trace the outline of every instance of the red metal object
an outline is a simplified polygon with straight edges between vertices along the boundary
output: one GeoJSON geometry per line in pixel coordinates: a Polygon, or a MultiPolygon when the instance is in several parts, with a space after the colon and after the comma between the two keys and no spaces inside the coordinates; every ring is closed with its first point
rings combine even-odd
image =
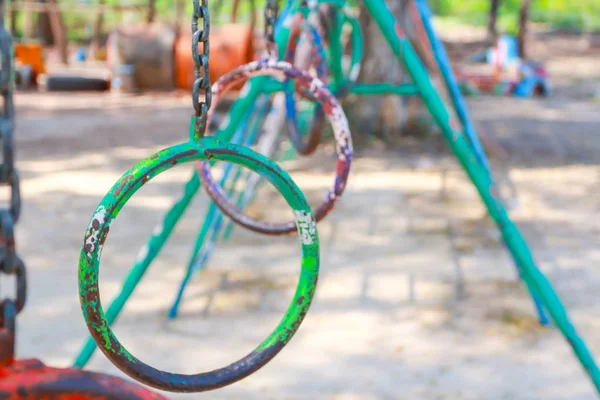
{"type": "Polygon", "coordinates": [[[0,321],[0,362],[0,400],[164,400],[167,399],[138,384],[115,377],[103,374],[75,369],[62,369],[49,367],[36,359],[14,361],[15,322],[16,308],[13,302],[5,300],[1,305],[3,315],[0,321]]]}
{"type": "Polygon", "coordinates": [[[166,398],[139,385],[119,378],[103,374],[73,369],[59,369],[46,366],[37,359],[16,361],[8,366],[0,367],[0,400],[162,400],[166,398]]]}

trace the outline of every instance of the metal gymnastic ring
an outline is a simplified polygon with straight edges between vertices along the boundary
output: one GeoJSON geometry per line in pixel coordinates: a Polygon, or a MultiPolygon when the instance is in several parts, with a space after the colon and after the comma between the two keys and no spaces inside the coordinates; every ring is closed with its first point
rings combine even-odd
{"type": "Polygon", "coordinates": [[[79,290],[81,307],[89,330],[98,346],[111,362],[129,376],[152,387],[173,392],[198,392],[216,389],[237,381],[251,374],[266,364],[287,344],[299,327],[311,303],[316,286],[319,268],[319,246],[315,220],[305,196],[287,174],[273,161],[247,148],[228,143],[223,143],[214,137],[204,137],[198,144],[192,141],[167,148],[139,163],[122,176],[103,199],[94,214],[86,232],[79,264],[79,290]],[[302,256],[302,267],[297,289],[288,310],[276,329],[252,352],[240,360],[224,368],[205,373],[188,375],[165,372],[154,368],[140,361],[121,345],[106,320],[101,303],[98,282],[100,255],[112,221],[126,203],[142,185],[156,176],[178,164],[203,160],[214,159],[238,164],[258,173],[270,181],[282,194],[294,212],[301,240],[302,256]]]}
{"type": "MultiPolygon", "coordinates": [[[[323,83],[327,83],[327,68],[326,57],[321,36],[315,26],[307,22],[302,13],[298,12],[293,19],[290,33],[284,59],[291,64],[295,65],[295,58],[299,39],[305,28],[308,38],[311,43],[311,53],[308,62],[308,66],[314,66],[318,77],[323,83]]],[[[306,143],[302,136],[298,124],[295,95],[296,90],[286,91],[286,112],[288,132],[291,141],[298,154],[303,155],[308,155],[313,153],[317,149],[325,123],[324,118],[317,119],[313,118],[308,132],[306,143]]],[[[317,113],[320,108],[317,106],[314,112],[317,113]]],[[[304,64],[299,67],[304,70],[304,64]]]]}
{"type": "MultiPolygon", "coordinates": [[[[338,157],[335,178],[333,188],[329,190],[326,197],[315,212],[316,221],[323,219],[333,208],[337,200],[344,191],[349,173],[353,154],[351,137],[346,117],[337,100],[320,80],[311,76],[305,72],[297,69],[287,62],[266,59],[242,66],[221,77],[213,86],[213,101],[218,102],[222,94],[229,88],[236,83],[251,77],[268,75],[280,78],[293,80],[297,89],[306,89],[318,101],[329,118],[337,144],[336,148],[338,157]]],[[[296,228],[294,221],[276,224],[257,221],[245,214],[230,201],[222,189],[212,177],[209,162],[203,162],[198,172],[205,190],[219,208],[236,223],[256,232],[271,235],[281,235],[294,232],[296,228]]]]}

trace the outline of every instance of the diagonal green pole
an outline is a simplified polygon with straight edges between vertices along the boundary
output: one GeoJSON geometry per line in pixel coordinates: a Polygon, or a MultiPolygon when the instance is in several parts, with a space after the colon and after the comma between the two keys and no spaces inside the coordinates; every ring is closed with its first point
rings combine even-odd
{"type": "MultiPolygon", "coordinates": [[[[200,187],[200,180],[195,173],[185,186],[184,195],[172,207],[165,216],[162,223],[154,232],[146,246],[141,250],[135,263],[124,282],[120,293],[109,306],[106,312],[106,318],[109,324],[113,324],[137,285],[147,270],[149,266],[159,253],[200,187]]],[[[233,138],[245,116],[249,115],[255,105],[257,98],[272,81],[272,78],[259,76],[249,80],[242,91],[240,96],[234,103],[229,111],[229,121],[224,129],[219,129],[216,135],[223,141],[228,142],[233,138]]],[[[75,361],[73,368],[84,368],[96,349],[96,344],[90,336],[75,361]]],[[[281,25],[290,9],[291,5],[291,0],[287,7],[283,10],[277,23],[277,39],[281,52],[285,47],[290,29],[281,25]]]]}
{"type": "MultiPolygon", "coordinates": [[[[120,292],[106,309],[106,318],[109,324],[113,324],[150,265],[158,255],[185,211],[200,188],[200,180],[195,172],[185,186],[183,195],[171,208],[165,215],[161,224],[158,225],[147,243],[140,251],[134,264],[124,282],[120,292]]],[[[219,130],[217,135],[225,141],[231,140],[237,134],[235,127],[239,126],[239,122],[243,118],[233,119],[236,115],[241,116],[243,111],[250,110],[253,102],[252,96],[256,96],[259,92],[256,86],[249,82],[250,89],[246,93],[248,94],[237,103],[237,109],[230,122],[224,130],[219,130]]],[[[89,361],[97,347],[92,337],[89,336],[73,364],[73,368],[83,368],[89,361]]]]}
{"type": "Polygon", "coordinates": [[[555,324],[567,340],[582,365],[590,377],[599,394],[600,392],[600,371],[589,349],[572,324],[560,299],[545,276],[538,268],[527,244],[517,227],[510,218],[503,204],[487,170],[480,164],[468,140],[451,118],[439,95],[432,84],[423,65],[389,9],[382,0],[363,0],[367,8],[381,29],[397,57],[404,65],[415,84],[419,89],[424,102],[435,120],[440,127],[443,135],[455,155],[476,187],[490,215],[497,225],[508,247],[520,266],[523,278],[532,295],[537,296],[549,312],[555,324]]]}
{"type": "MultiPolygon", "coordinates": [[[[125,281],[119,294],[106,310],[106,318],[109,324],[113,324],[149,266],[159,253],[179,220],[200,188],[200,182],[198,177],[195,173],[186,184],[183,197],[177,201],[167,213],[162,223],[151,237],[147,245],[143,248],[125,281]]],[[[224,129],[219,129],[216,136],[227,142],[231,140],[237,132],[241,122],[252,110],[258,97],[273,79],[261,76],[250,79],[244,87],[240,96],[234,103],[229,111],[229,121],[224,129]]],[[[84,368],[96,349],[96,344],[90,336],[74,362],[73,368],[84,368]]],[[[277,39],[281,52],[285,47],[290,30],[281,25],[290,9],[290,4],[282,12],[278,21],[277,39]]]]}
{"type": "MultiPolygon", "coordinates": [[[[202,227],[196,241],[190,262],[189,263],[184,278],[181,283],[175,300],[168,314],[168,319],[173,319],[177,317],[178,311],[184,290],[192,276],[198,269],[193,267],[196,265],[198,254],[204,247],[204,245],[212,245],[211,240],[220,225],[219,219],[223,217],[221,213],[213,202],[211,202],[202,227]],[[212,229],[213,234],[209,239],[209,243],[205,243],[206,237],[212,229]]],[[[221,181],[221,185],[225,184],[229,174],[233,169],[232,165],[228,165],[224,175],[224,179],[221,181]]],[[[230,195],[231,190],[227,191],[230,195]]],[[[233,180],[237,180],[235,176],[233,180]]]]}
{"type": "Polygon", "coordinates": [[[486,169],[490,170],[490,165],[483,147],[480,141],[472,121],[468,112],[467,107],[452,69],[449,57],[442,42],[435,33],[431,20],[432,16],[426,0],[414,0],[414,4],[421,18],[421,22],[423,26],[432,49],[434,57],[439,68],[443,80],[454,104],[456,112],[463,126],[465,134],[471,145],[479,161],[486,169]]]}
{"type": "MultiPolygon", "coordinates": [[[[245,174],[244,180],[246,183],[244,190],[239,194],[236,200],[236,207],[239,209],[246,209],[249,205],[253,203],[260,187],[265,181],[259,175],[255,174],[248,170],[244,170],[245,174]]],[[[275,159],[280,159],[279,151],[281,140],[281,132],[283,127],[280,126],[274,130],[271,130],[263,135],[257,147],[258,152],[265,155],[270,158],[275,159]]],[[[229,239],[235,225],[235,223],[231,220],[229,218],[223,234],[223,240],[229,240],[229,239]]]]}
{"type": "MultiPolygon", "coordinates": [[[[149,266],[159,253],[183,214],[198,191],[200,187],[200,181],[198,176],[194,173],[190,180],[186,183],[183,195],[171,208],[165,215],[161,225],[155,230],[147,244],[140,251],[133,267],[127,276],[119,293],[110,304],[106,311],[106,318],[110,325],[115,321],[137,285],[147,270],[149,266]]],[[[96,342],[89,336],[73,365],[74,368],[83,368],[89,361],[97,347],[96,342]]]]}
{"type": "MultiPolygon", "coordinates": [[[[178,312],[183,296],[186,287],[193,275],[199,271],[207,262],[210,254],[208,249],[213,248],[221,228],[223,215],[214,202],[211,202],[202,227],[196,239],[184,277],[181,283],[175,299],[168,313],[168,318],[173,319],[177,317],[178,312]]],[[[263,105],[267,105],[265,96],[261,96],[258,115],[255,115],[251,124],[246,119],[240,127],[240,131],[247,131],[247,137],[244,142],[244,146],[251,146],[256,140],[259,132],[258,125],[263,121],[263,105]],[[246,129],[249,125],[251,129],[246,129]]],[[[228,163],[220,186],[228,186],[227,189],[229,196],[234,192],[235,185],[242,174],[243,169],[239,166],[228,163]],[[233,171],[234,175],[232,179],[228,179],[229,175],[233,171]]]]}
{"type": "MultiPolygon", "coordinates": [[[[443,44],[436,34],[431,21],[432,15],[426,0],[414,0],[414,5],[417,12],[421,19],[421,23],[427,36],[424,40],[429,40],[435,60],[439,68],[439,71],[453,102],[456,113],[462,124],[464,133],[472,147],[475,154],[481,165],[490,172],[491,179],[491,170],[490,165],[482,145],[479,139],[473,123],[468,112],[467,107],[453,72],[447,53],[443,44]]],[[[540,300],[537,296],[532,294],[532,298],[538,314],[539,322],[543,325],[548,325],[549,321],[542,304],[540,300]]],[[[522,277],[522,275],[518,261],[514,259],[515,265],[519,276],[522,277]]]]}

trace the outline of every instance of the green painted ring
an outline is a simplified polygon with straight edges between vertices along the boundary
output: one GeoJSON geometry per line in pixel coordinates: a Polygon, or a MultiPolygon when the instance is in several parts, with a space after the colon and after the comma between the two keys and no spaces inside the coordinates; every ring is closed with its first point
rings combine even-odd
{"type": "Polygon", "coordinates": [[[315,219],[306,198],[288,174],[273,161],[247,148],[228,143],[223,143],[214,137],[205,137],[198,143],[188,142],[164,149],[136,165],[122,176],[102,200],[94,214],[85,235],[79,263],[79,294],[82,311],[90,333],[102,351],[112,363],[129,376],[152,387],[173,392],[198,392],[216,389],[235,382],[251,374],[266,364],[288,343],[299,327],[309,308],[315,292],[319,269],[319,245],[315,219]],[[101,304],[98,281],[101,251],[109,231],[110,224],[127,202],[141,186],[161,173],[179,164],[195,161],[203,161],[212,158],[241,165],[265,177],[280,191],[294,212],[301,240],[302,260],[299,282],[291,304],[277,327],[256,349],[240,360],[226,367],[209,372],[191,375],[177,374],[158,370],[140,361],[121,345],[108,324],[101,304]]]}

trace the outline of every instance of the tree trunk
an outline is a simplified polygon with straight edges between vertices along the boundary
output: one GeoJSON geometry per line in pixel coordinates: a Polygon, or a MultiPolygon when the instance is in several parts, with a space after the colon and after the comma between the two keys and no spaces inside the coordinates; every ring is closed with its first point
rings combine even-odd
{"type": "Polygon", "coordinates": [[[498,34],[497,29],[497,19],[498,11],[500,0],[491,0],[490,13],[489,11],[488,23],[487,34],[489,42],[494,42],[497,38],[498,34]]]}
{"type": "Polygon", "coordinates": [[[153,23],[155,19],[156,15],[156,0],[149,0],[148,5],[148,12],[146,21],[149,23],[153,23]]]}
{"type": "Polygon", "coordinates": [[[52,46],[55,44],[55,40],[52,31],[49,14],[47,11],[39,12],[36,24],[36,29],[35,36],[41,39],[42,43],[46,46],[52,46]]]}
{"type": "Polygon", "coordinates": [[[68,64],[68,46],[66,34],[66,28],[64,24],[60,10],[58,6],[57,0],[47,0],[50,6],[48,13],[54,41],[59,50],[61,62],[64,64],[68,64]]]}
{"type": "Polygon", "coordinates": [[[174,26],[175,26],[177,32],[179,33],[181,26],[182,20],[185,14],[185,11],[184,0],[176,0],[175,9],[175,22],[174,26]]]}
{"type": "Polygon", "coordinates": [[[98,7],[94,29],[93,37],[90,48],[90,58],[94,60],[97,58],[97,55],[101,45],[101,41],[103,29],[103,7],[105,3],[105,0],[98,0],[98,7]]]}
{"type": "Polygon", "coordinates": [[[17,10],[12,7],[9,8],[11,8],[10,13],[10,32],[14,39],[15,38],[17,37],[17,10]]]}
{"type": "Polygon", "coordinates": [[[232,23],[236,23],[239,9],[239,5],[240,1],[238,0],[233,0],[233,3],[231,17],[230,22],[232,23]]]}
{"type": "MultiPolygon", "coordinates": [[[[394,95],[359,97],[358,101],[351,114],[351,123],[361,132],[371,132],[385,141],[391,141],[401,133],[414,127],[415,117],[424,109],[420,100],[416,98],[401,97],[394,95]]],[[[377,24],[364,5],[361,5],[360,22],[364,37],[364,51],[361,72],[358,79],[358,83],[366,83],[387,82],[395,84],[410,82],[410,78],[389,46],[377,24]]],[[[422,54],[422,50],[418,46],[417,32],[411,18],[409,4],[410,0],[384,0],[413,44],[417,44],[416,50],[422,54]]]]}
{"type": "Polygon", "coordinates": [[[35,33],[33,21],[33,12],[30,7],[25,7],[23,10],[23,19],[24,31],[23,33],[26,40],[34,37],[35,33]]]}
{"type": "Polygon", "coordinates": [[[529,18],[530,0],[522,0],[522,3],[520,11],[519,20],[518,43],[519,51],[519,57],[526,60],[526,48],[527,30],[528,20],[529,18]]]}

